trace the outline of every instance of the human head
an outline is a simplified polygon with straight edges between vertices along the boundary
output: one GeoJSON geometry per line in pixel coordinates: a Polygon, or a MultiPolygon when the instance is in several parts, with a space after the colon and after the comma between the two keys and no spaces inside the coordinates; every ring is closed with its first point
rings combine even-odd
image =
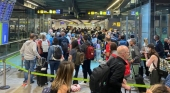
{"type": "Polygon", "coordinates": [[[42,40],[46,40],[46,36],[43,34],[42,33],[41,38],[42,40]]]}
{"type": "Polygon", "coordinates": [[[117,44],[115,42],[111,42],[110,45],[110,50],[111,54],[112,52],[117,50],[117,44]]]}
{"type": "Polygon", "coordinates": [[[63,31],[61,31],[61,36],[65,36],[65,32],[63,31]]]}
{"type": "Polygon", "coordinates": [[[117,52],[118,56],[125,60],[129,59],[129,53],[130,55],[128,47],[123,45],[122,45],[117,48],[117,52]]]}
{"type": "Polygon", "coordinates": [[[53,41],[53,45],[58,45],[59,42],[57,38],[54,38],[53,41]]]}
{"type": "Polygon", "coordinates": [[[161,84],[156,84],[152,86],[151,85],[150,89],[148,89],[146,93],[170,93],[170,92],[166,86],[161,84]]]}
{"type": "Polygon", "coordinates": [[[148,44],[148,39],[146,38],[144,38],[144,42],[147,46],[148,44]]]}
{"type": "Polygon", "coordinates": [[[86,34],[84,34],[83,38],[86,42],[88,39],[88,35],[86,34]]]}
{"type": "Polygon", "coordinates": [[[38,39],[38,35],[36,33],[34,36],[34,40],[38,39]]]}
{"type": "Polygon", "coordinates": [[[105,39],[107,43],[108,42],[111,42],[111,38],[108,34],[105,39]]]}
{"type": "Polygon", "coordinates": [[[135,45],[136,44],[136,40],[133,38],[131,38],[130,41],[130,45],[135,45]]]}
{"type": "Polygon", "coordinates": [[[154,40],[157,40],[155,41],[159,40],[159,36],[157,35],[155,35],[154,38],[154,40]]]}
{"type": "Polygon", "coordinates": [[[33,34],[32,32],[30,35],[30,40],[33,40],[35,36],[34,32],[33,34]]]}
{"type": "Polygon", "coordinates": [[[69,89],[70,89],[72,78],[74,69],[74,65],[73,62],[72,62],[65,61],[61,62],[56,74],[56,77],[52,83],[51,88],[53,89],[51,90],[59,89],[62,85],[66,85],[68,88],[69,89]]]}
{"type": "Polygon", "coordinates": [[[155,49],[154,44],[148,44],[147,49],[148,54],[151,56],[151,55],[155,55],[159,56],[155,49]]]}
{"type": "Polygon", "coordinates": [[[168,38],[166,38],[165,37],[164,42],[168,42],[168,38]]]}
{"type": "Polygon", "coordinates": [[[78,47],[78,41],[77,40],[73,40],[71,44],[73,49],[78,47]]]}
{"type": "Polygon", "coordinates": [[[125,36],[123,35],[121,35],[121,39],[124,40],[125,38],[125,36]]]}

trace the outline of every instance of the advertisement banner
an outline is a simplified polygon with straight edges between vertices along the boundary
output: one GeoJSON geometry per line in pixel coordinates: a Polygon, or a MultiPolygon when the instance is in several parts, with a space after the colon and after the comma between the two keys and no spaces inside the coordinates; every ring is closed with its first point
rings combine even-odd
{"type": "Polygon", "coordinates": [[[3,23],[2,26],[2,44],[4,44],[8,43],[8,32],[9,30],[8,23],[3,23]]]}
{"type": "Polygon", "coordinates": [[[0,46],[2,43],[2,23],[0,21],[0,46]]]}

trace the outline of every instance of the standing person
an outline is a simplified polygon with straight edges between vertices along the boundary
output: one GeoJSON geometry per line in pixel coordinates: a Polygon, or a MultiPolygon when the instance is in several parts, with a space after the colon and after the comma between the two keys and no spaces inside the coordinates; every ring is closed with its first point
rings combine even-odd
{"type": "Polygon", "coordinates": [[[158,35],[156,35],[155,34],[154,39],[156,42],[155,49],[159,55],[159,57],[164,58],[164,51],[162,41],[161,43],[160,39],[158,35]]]}
{"type": "MultiPolygon", "coordinates": [[[[72,48],[69,55],[69,59],[70,61],[75,63],[77,55],[77,52],[81,52],[80,51],[79,45],[77,40],[75,40],[71,43],[72,47],[72,48]]],[[[75,73],[74,78],[77,78],[78,77],[78,73],[79,71],[80,65],[75,64],[75,73]]],[[[78,82],[79,81],[75,80],[74,79],[73,84],[78,84],[78,82]]]]}
{"type": "Polygon", "coordinates": [[[98,62],[101,58],[101,46],[100,45],[101,41],[99,40],[97,40],[96,51],[96,59],[98,62]]]}
{"type": "MultiPolygon", "coordinates": [[[[53,45],[49,47],[48,55],[47,60],[47,61],[50,65],[51,74],[54,75],[54,69],[55,71],[56,73],[57,71],[57,70],[60,64],[60,59],[64,58],[63,57],[63,52],[61,46],[59,46],[59,43],[57,38],[54,38],[53,41],[53,45]],[[53,57],[56,55],[54,55],[56,51],[58,58],[53,57]]],[[[51,80],[51,83],[54,79],[55,78],[51,78],[50,82],[51,80]]]]}
{"type": "Polygon", "coordinates": [[[106,44],[107,42],[106,46],[105,51],[106,60],[108,60],[110,56],[110,48],[111,38],[108,34],[106,37],[106,44]]]}
{"type": "Polygon", "coordinates": [[[41,57],[43,57],[47,59],[49,46],[50,46],[50,42],[47,40],[45,35],[41,35],[41,38],[38,42],[38,51],[41,57]]]}
{"type": "Polygon", "coordinates": [[[140,51],[138,47],[137,45],[136,47],[136,40],[133,38],[131,38],[129,44],[130,44],[129,48],[131,57],[129,61],[132,65],[135,72],[134,73],[134,78],[136,74],[137,76],[139,71],[139,66],[141,59],[140,51]]]}
{"type": "Polygon", "coordinates": [[[59,43],[62,48],[63,52],[63,57],[64,55],[65,60],[68,60],[68,50],[69,44],[69,40],[66,38],[65,33],[63,30],[61,33],[61,41],[59,43]]]}
{"type": "Polygon", "coordinates": [[[167,58],[169,51],[169,49],[168,38],[165,38],[164,41],[164,47],[165,55],[167,58]]]}
{"type": "Polygon", "coordinates": [[[72,77],[74,69],[74,64],[71,62],[64,61],[63,63],[62,61],[57,72],[56,73],[56,77],[52,83],[51,86],[51,92],[49,93],[70,93],[71,85],[72,77]]]}
{"type": "MultiPolygon", "coordinates": [[[[22,55],[22,60],[25,60],[24,65],[25,63],[25,68],[26,70],[30,70],[32,73],[34,70],[34,69],[36,62],[35,61],[36,57],[41,58],[37,51],[37,46],[35,42],[33,40],[35,36],[32,32],[30,35],[30,39],[24,43],[20,50],[20,54],[22,55]]],[[[28,74],[26,71],[24,74],[24,82],[22,83],[26,84],[28,79],[28,74]]],[[[34,83],[33,79],[33,75],[32,74],[30,79],[32,80],[29,82],[34,83]]]]}
{"type": "MultiPolygon", "coordinates": [[[[90,60],[86,58],[85,57],[84,62],[82,66],[83,69],[83,73],[84,79],[87,79],[87,74],[88,72],[89,76],[93,73],[92,72],[90,68],[91,62],[91,60],[90,60]]],[[[83,37],[84,42],[81,47],[81,51],[84,52],[85,55],[87,51],[87,47],[90,46],[90,42],[88,40],[88,36],[85,34],[83,37]]],[[[86,83],[86,81],[83,82],[86,83]]]]}
{"type": "Polygon", "coordinates": [[[124,46],[119,46],[117,49],[117,57],[113,60],[115,61],[110,61],[107,63],[109,67],[112,67],[110,71],[111,71],[110,74],[111,76],[108,82],[107,92],[104,93],[121,93],[121,87],[126,88],[124,89],[130,90],[130,86],[129,86],[125,83],[123,83],[124,78],[125,68],[126,62],[125,62],[129,57],[129,51],[128,47],[124,46]]]}
{"type": "Polygon", "coordinates": [[[153,44],[149,44],[147,50],[147,52],[145,52],[146,64],[147,67],[149,67],[150,77],[150,85],[154,85],[155,84],[160,83],[160,75],[159,75],[157,70],[156,69],[158,66],[159,68],[159,56],[155,49],[153,44]],[[148,55],[149,55],[150,58],[148,58],[148,55]],[[148,51],[148,54],[147,53],[148,51]]]}

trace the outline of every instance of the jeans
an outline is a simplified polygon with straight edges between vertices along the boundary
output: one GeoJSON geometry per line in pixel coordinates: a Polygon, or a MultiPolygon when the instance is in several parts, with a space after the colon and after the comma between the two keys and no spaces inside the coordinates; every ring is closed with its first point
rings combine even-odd
{"type": "MultiPolygon", "coordinates": [[[[54,69],[56,73],[57,71],[57,70],[60,64],[60,61],[50,61],[49,64],[50,62],[50,66],[51,74],[54,75],[54,69]]],[[[53,77],[52,79],[54,79],[53,77]]]]}
{"type": "MultiPolygon", "coordinates": [[[[78,77],[78,73],[79,71],[80,65],[75,65],[75,73],[74,78],[77,78],[78,77]]],[[[74,80],[73,83],[74,84],[78,84],[78,80],[74,80]]]]}
{"type": "MultiPolygon", "coordinates": [[[[83,72],[84,79],[87,79],[87,74],[88,72],[89,76],[93,73],[92,72],[90,68],[91,62],[91,60],[85,59],[83,65],[82,64],[83,72]]],[[[83,82],[86,83],[86,81],[83,82]]]]}
{"type": "MultiPolygon", "coordinates": [[[[36,63],[35,60],[25,60],[24,65],[25,63],[25,68],[26,70],[30,70],[32,73],[34,71],[35,63],[36,63]]],[[[28,79],[28,72],[25,72],[24,75],[24,80],[25,78],[24,82],[26,82],[28,79]]],[[[30,78],[32,82],[33,80],[33,75],[31,73],[30,78]]]]}

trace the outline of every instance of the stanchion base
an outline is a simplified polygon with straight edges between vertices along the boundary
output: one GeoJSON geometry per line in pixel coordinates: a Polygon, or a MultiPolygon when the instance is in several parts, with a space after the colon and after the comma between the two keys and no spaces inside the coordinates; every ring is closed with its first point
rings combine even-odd
{"type": "Polygon", "coordinates": [[[7,85],[5,86],[0,86],[0,90],[10,89],[9,88],[11,87],[7,85]]]}

